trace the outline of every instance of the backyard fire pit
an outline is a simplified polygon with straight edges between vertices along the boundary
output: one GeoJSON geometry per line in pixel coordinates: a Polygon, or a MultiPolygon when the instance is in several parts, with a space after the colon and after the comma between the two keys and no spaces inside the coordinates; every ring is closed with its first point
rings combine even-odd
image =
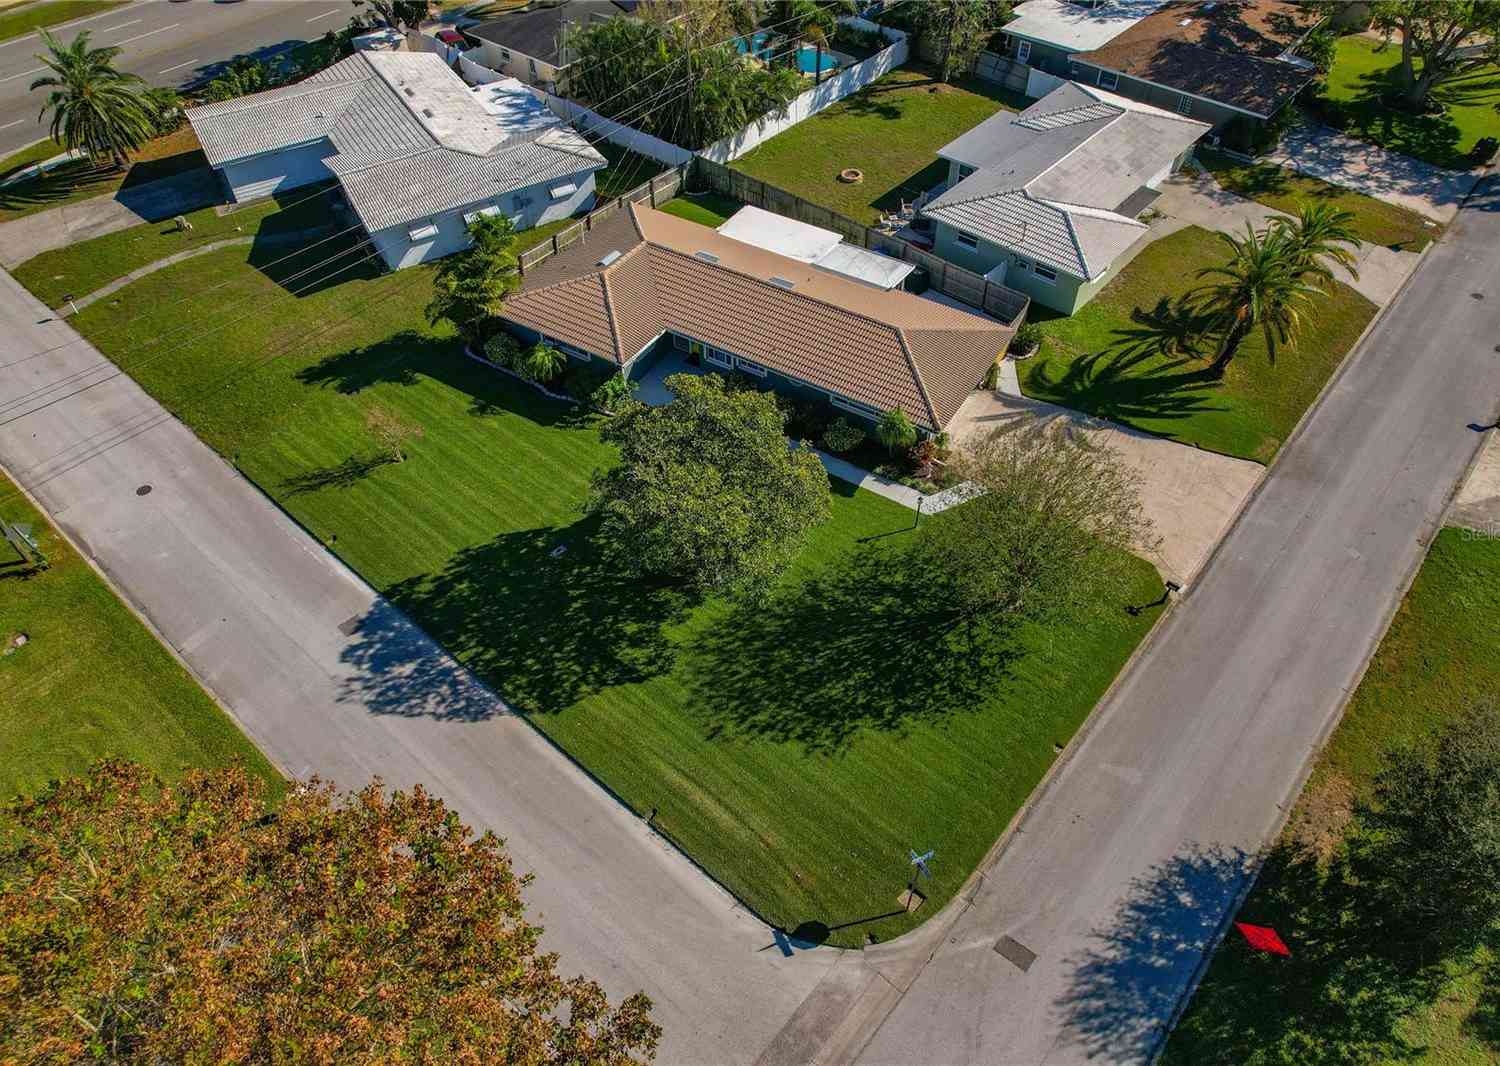
{"type": "Polygon", "coordinates": [[[839,173],[838,178],[839,181],[852,184],[862,183],[863,179],[863,175],[862,171],[856,168],[846,168],[839,173]]]}

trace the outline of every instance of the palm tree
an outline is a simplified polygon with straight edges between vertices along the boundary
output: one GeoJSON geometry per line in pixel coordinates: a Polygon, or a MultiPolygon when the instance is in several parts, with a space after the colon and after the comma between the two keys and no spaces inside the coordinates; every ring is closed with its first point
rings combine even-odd
{"type": "Polygon", "coordinates": [[[1271,224],[1281,229],[1296,247],[1304,262],[1310,264],[1331,260],[1341,266],[1354,278],[1359,278],[1352,249],[1358,249],[1362,243],[1352,227],[1357,218],[1352,212],[1339,210],[1325,203],[1302,206],[1297,220],[1276,217],[1271,224]]]}
{"type": "Polygon", "coordinates": [[[154,132],[150,114],[141,97],[145,82],[138,76],[117,70],[112,64],[121,49],[113,47],[90,48],[88,31],[80,32],[71,44],[63,45],[47,31],[42,34],[50,54],[37,56],[53,73],[34,80],[29,89],[52,89],[38,117],[51,113],[50,133],[53,139],[71,149],[81,148],[96,160],[112,159],[122,169],[128,161],[127,153],[148,141],[154,132]]]}
{"type": "Polygon", "coordinates": [[[1258,325],[1263,330],[1269,358],[1274,361],[1278,344],[1293,344],[1305,311],[1323,291],[1322,283],[1333,280],[1329,269],[1318,259],[1307,259],[1287,227],[1271,226],[1258,234],[1247,221],[1244,239],[1225,233],[1217,234],[1232,250],[1227,264],[1201,269],[1197,276],[1223,279],[1195,288],[1188,298],[1210,318],[1211,327],[1223,330],[1223,338],[1212,370],[1221,375],[1233,357],[1242,338],[1258,325]]]}

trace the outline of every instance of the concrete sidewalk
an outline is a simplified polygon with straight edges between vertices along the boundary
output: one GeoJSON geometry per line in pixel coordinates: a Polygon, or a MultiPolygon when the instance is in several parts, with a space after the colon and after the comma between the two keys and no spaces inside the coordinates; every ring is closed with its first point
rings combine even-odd
{"type": "Polygon", "coordinates": [[[534,871],[530,915],[547,927],[541,949],[560,952],[562,973],[596,976],[614,998],[644,989],[664,1030],[662,1063],[741,1063],[752,1062],[814,985],[846,956],[834,950],[800,951],[782,941],[587,776],[157,404],[4,272],[0,272],[0,461],[168,641],[266,754],[292,776],[318,775],[354,787],[379,774],[393,788],[422,783],[454,806],[469,823],[504,836],[519,871],[534,871]]]}

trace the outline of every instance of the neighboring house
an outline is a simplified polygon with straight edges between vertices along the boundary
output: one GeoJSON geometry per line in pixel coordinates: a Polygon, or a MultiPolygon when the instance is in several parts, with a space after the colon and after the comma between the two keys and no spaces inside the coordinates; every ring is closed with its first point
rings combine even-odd
{"type": "Polygon", "coordinates": [[[840,410],[872,422],[888,409],[901,409],[924,434],[940,432],[1007,346],[1014,330],[980,314],[900,290],[884,290],[732,238],[697,223],[638,205],[628,205],[601,221],[596,219],[585,237],[526,272],[520,291],[506,298],[502,314],[512,331],[528,341],[543,339],[578,359],[598,360],[636,380],[648,365],[672,353],[698,357],[706,369],[737,372],[782,393],[826,400],[840,410]]]}
{"type": "Polygon", "coordinates": [[[1026,0],[1013,8],[1014,19],[1001,27],[1005,55],[1017,62],[1057,77],[1067,77],[1070,73],[1069,60],[1074,54],[1102,47],[1163,4],[1167,0],[1120,0],[1090,4],[1070,2],[1066,0],[1026,0]]]}
{"type": "Polygon", "coordinates": [[[187,110],[187,116],[209,160],[236,201],[258,198],[334,178],[387,266],[394,270],[468,247],[467,222],[480,213],[504,213],[522,230],[592,208],[596,173],[607,160],[513,79],[471,89],[434,53],[359,52],[295,85],[187,110]]]}
{"type": "Polygon", "coordinates": [[[565,37],[568,32],[619,16],[633,14],[638,6],[636,0],[565,0],[561,3],[532,3],[465,30],[467,34],[478,42],[478,62],[489,68],[554,92],[563,72],[571,61],[565,54],[565,37]]]}
{"type": "Polygon", "coordinates": [[[1073,55],[1071,78],[1210,123],[1218,133],[1237,119],[1254,126],[1264,123],[1288,104],[1317,74],[1311,64],[1294,56],[1294,49],[1321,18],[1286,0],[1210,0],[1169,3],[1137,22],[1102,46],[1073,55]]]}
{"type": "Polygon", "coordinates": [[[1028,295],[1037,303],[1071,314],[1096,294],[1147,228],[1135,217],[1157,197],[1157,186],[1183,162],[1208,125],[1075,83],[1065,83],[1019,114],[1000,112],[940,149],[938,155],[949,162],[949,186],[920,210],[934,224],[935,254],[1028,295]]]}

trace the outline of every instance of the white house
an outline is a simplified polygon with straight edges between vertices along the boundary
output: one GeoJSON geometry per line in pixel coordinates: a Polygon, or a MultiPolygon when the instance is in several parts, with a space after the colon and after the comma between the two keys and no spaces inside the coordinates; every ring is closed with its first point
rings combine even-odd
{"type": "Polygon", "coordinates": [[[607,166],[607,160],[513,79],[470,89],[435,53],[359,52],[298,84],[188,110],[187,114],[209,160],[236,202],[335,179],[386,264],[393,270],[455,252],[468,245],[467,221],[480,214],[504,212],[520,230],[570,216],[594,206],[595,172],[607,166]]]}

